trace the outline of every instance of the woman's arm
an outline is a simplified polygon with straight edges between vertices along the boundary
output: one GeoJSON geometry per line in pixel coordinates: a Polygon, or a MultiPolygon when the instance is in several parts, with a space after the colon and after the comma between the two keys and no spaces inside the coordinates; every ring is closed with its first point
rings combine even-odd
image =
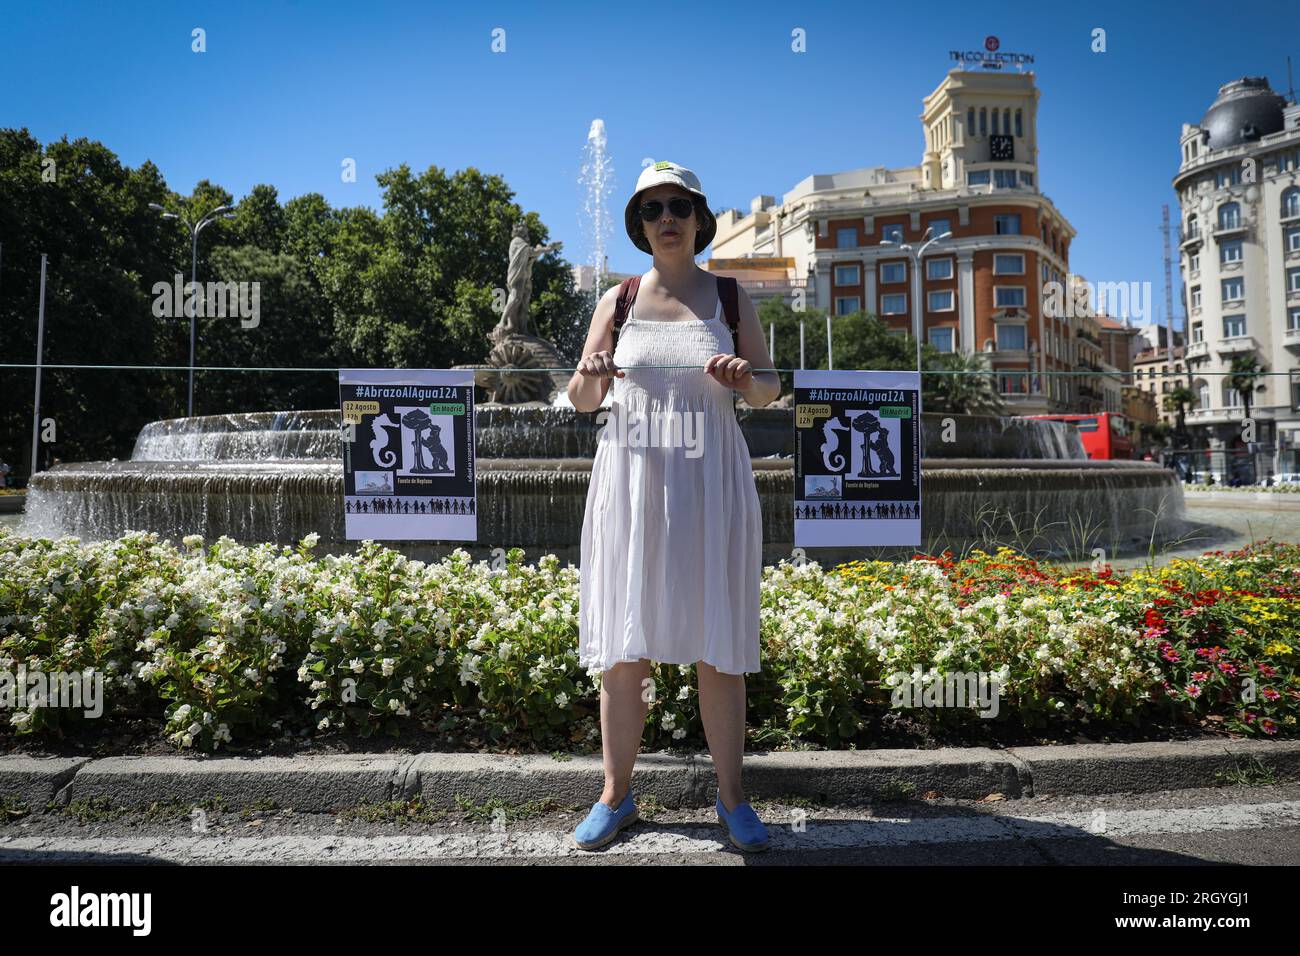
{"type": "MultiPolygon", "coordinates": [[[[574,408],[582,412],[593,412],[601,406],[608,391],[611,381],[608,373],[614,368],[610,351],[613,346],[612,320],[615,313],[619,287],[613,286],[603,294],[594,311],[580,361],[566,389],[568,397],[574,408]]],[[[616,377],[624,377],[625,373],[618,371],[616,377]]]]}
{"type": "Polygon", "coordinates": [[[737,286],[739,318],[737,350],[739,354],[726,362],[723,356],[715,356],[705,367],[716,380],[737,390],[751,407],[763,407],[779,397],[781,385],[778,372],[753,372],[751,368],[772,368],[774,364],[768,353],[766,341],[752,301],[744,289],[737,286]]]}

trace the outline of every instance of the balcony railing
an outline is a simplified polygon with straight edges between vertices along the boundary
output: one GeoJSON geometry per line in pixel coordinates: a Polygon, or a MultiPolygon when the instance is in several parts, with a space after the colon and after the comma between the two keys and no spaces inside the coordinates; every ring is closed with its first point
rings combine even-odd
{"type": "Polygon", "coordinates": [[[1228,337],[1220,340],[1215,344],[1215,351],[1221,355],[1231,355],[1256,351],[1258,346],[1252,336],[1244,335],[1228,337]]]}
{"type": "Polygon", "coordinates": [[[1203,341],[1193,342],[1188,345],[1185,354],[1188,359],[1207,358],[1209,354],[1209,342],[1202,340],[1203,341]]]}

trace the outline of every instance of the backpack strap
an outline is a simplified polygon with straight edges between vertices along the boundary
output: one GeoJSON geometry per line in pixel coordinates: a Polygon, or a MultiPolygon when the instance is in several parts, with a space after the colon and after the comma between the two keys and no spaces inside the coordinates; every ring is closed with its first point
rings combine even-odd
{"type": "Polygon", "coordinates": [[[733,336],[733,352],[738,352],[738,331],[739,319],[738,296],[738,283],[734,277],[718,277],[718,292],[722,305],[724,316],[733,336]]]}
{"type": "Polygon", "coordinates": [[[626,319],[637,294],[641,277],[637,275],[624,280],[620,285],[616,302],[615,313],[613,321],[613,334],[614,348],[616,348],[618,335],[620,330],[626,319]]]}

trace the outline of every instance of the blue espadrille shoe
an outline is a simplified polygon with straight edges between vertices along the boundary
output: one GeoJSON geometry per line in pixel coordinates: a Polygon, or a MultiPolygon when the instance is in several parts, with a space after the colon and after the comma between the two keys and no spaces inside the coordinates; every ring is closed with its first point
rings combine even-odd
{"type": "Polygon", "coordinates": [[[770,837],[766,828],[748,802],[740,802],[734,811],[727,812],[719,794],[716,800],[716,808],[718,821],[727,831],[733,845],[744,851],[759,851],[767,849],[770,845],[770,837]]]}
{"type": "Polygon", "coordinates": [[[615,838],[620,830],[639,820],[639,813],[634,800],[634,793],[630,789],[616,811],[601,801],[595,803],[588,815],[573,833],[574,844],[580,849],[587,850],[596,849],[609,843],[615,838]]]}

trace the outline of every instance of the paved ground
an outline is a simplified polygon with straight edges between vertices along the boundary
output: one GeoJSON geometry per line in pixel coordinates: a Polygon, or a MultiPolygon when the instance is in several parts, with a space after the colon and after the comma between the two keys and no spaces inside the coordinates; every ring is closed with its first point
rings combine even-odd
{"type": "Polygon", "coordinates": [[[602,851],[584,852],[573,847],[568,836],[590,807],[496,809],[495,814],[428,811],[421,821],[361,820],[344,815],[276,811],[216,812],[180,810],[169,819],[153,820],[137,812],[82,823],[67,811],[37,814],[0,824],[0,865],[24,863],[416,864],[425,863],[500,865],[540,863],[596,865],[663,864],[738,865],[825,864],[1009,865],[1102,864],[1113,865],[1300,864],[1300,784],[1064,798],[1044,797],[1010,801],[917,800],[848,807],[754,801],[774,840],[766,853],[744,854],[730,846],[710,809],[669,810],[641,800],[642,819],[602,851]]]}

